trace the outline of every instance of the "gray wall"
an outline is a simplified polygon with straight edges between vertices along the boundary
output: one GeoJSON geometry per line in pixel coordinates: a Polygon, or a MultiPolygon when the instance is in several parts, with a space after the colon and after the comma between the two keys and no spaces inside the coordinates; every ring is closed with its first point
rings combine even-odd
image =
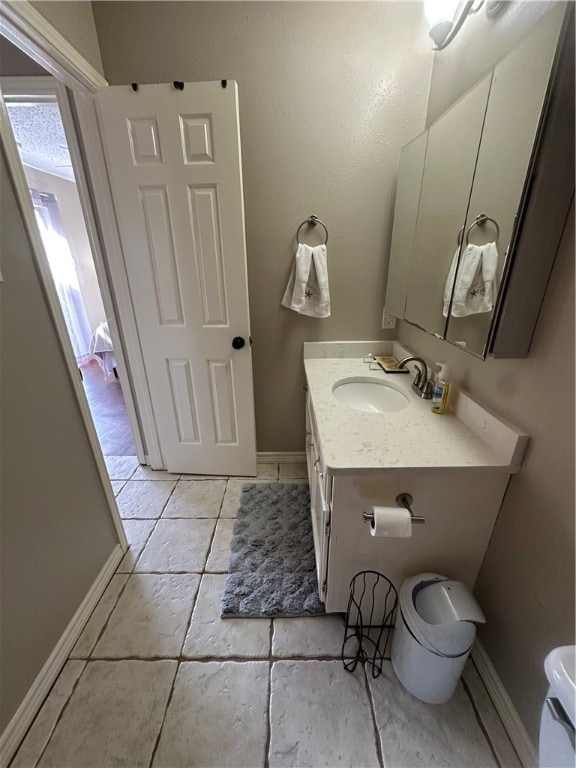
{"type": "Polygon", "coordinates": [[[86,59],[100,74],[103,74],[102,62],[94,22],[92,3],[87,0],[68,0],[64,1],[38,0],[30,4],[86,59]]]}
{"type": "Polygon", "coordinates": [[[423,26],[421,3],[243,2],[114,2],[95,2],[94,12],[106,78],[113,84],[232,78],[239,83],[249,282],[253,345],[258,451],[304,451],[304,414],[302,346],[303,340],[372,338],[382,336],[381,319],[400,147],[424,129],[432,55],[423,26]],[[328,259],[333,313],[326,321],[302,317],[280,306],[295,248],[295,232],[301,221],[315,212],[329,227],[328,259]]]}
{"type": "Polygon", "coordinates": [[[1,437],[0,450],[1,600],[0,623],[2,628],[0,732],[6,727],[117,543],[103,490],[56,334],[53,327],[5,167],[0,155],[1,204],[0,208],[2,271],[5,282],[0,285],[0,405],[1,437]]]}
{"type": "MultiPolygon", "coordinates": [[[[478,399],[526,431],[532,437],[522,473],[511,479],[479,578],[476,593],[488,619],[479,635],[535,744],[538,736],[539,717],[546,686],[543,664],[546,654],[557,645],[574,644],[574,212],[573,208],[564,232],[528,359],[516,360],[480,360],[405,323],[400,324],[399,337],[406,346],[430,360],[450,363],[452,379],[478,399]]],[[[470,73],[487,71],[507,47],[500,34],[493,39],[485,19],[473,19],[463,29],[456,50],[451,47],[435,56],[430,97],[429,122],[470,86],[470,73]]],[[[527,30],[536,17],[537,4],[525,3],[512,7],[513,16],[500,22],[509,30],[510,48],[517,39],[517,27],[527,30]]]]}

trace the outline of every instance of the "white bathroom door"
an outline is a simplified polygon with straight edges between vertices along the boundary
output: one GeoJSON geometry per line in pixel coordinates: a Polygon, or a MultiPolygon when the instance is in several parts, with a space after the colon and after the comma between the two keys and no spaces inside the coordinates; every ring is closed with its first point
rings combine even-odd
{"type": "Polygon", "coordinates": [[[254,475],[256,471],[255,429],[238,110],[237,83],[228,80],[225,87],[219,82],[185,83],[182,91],[169,84],[109,87],[100,90],[97,98],[106,157],[131,293],[164,464],[169,471],[184,473],[254,475]]]}

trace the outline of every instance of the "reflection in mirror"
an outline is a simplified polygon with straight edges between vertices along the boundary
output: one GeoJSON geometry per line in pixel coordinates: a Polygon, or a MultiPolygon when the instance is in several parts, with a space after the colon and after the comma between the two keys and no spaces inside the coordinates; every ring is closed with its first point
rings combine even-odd
{"type": "Polygon", "coordinates": [[[458,272],[475,270],[463,302],[453,297],[446,338],[480,356],[485,355],[493,314],[494,301],[508,252],[530,163],[553,61],[559,26],[558,20],[551,14],[515,49],[495,67],[476,166],[466,225],[469,235],[470,249],[463,248],[458,272]],[[493,223],[487,222],[482,226],[472,226],[479,213],[484,213],[499,225],[499,237],[493,223]]]}
{"type": "Polygon", "coordinates": [[[465,95],[430,128],[411,263],[406,305],[406,319],[431,333],[444,337],[446,322],[443,303],[444,291],[450,266],[458,246],[458,235],[466,216],[491,79],[491,73],[465,95]]]}
{"type": "Polygon", "coordinates": [[[417,218],[427,142],[428,132],[423,132],[401,150],[393,232],[385,301],[386,312],[395,317],[404,318],[410,263],[408,256],[412,248],[417,218]]]}
{"type": "Polygon", "coordinates": [[[398,188],[386,299],[387,310],[426,331],[460,346],[473,354],[483,357],[487,354],[506,287],[506,282],[520,230],[523,210],[527,203],[540,126],[555,55],[566,7],[560,2],[542,17],[529,35],[425,132],[403,150],[398,188]],[[419,172],[423,176],[420,188],[416,189],[419,172]]]}

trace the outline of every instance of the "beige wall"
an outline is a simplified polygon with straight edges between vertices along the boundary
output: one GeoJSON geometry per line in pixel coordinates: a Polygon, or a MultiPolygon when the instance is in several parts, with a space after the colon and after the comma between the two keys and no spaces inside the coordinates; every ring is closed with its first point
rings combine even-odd
{"type": "Polygon", "coordinates": [[[304,447],[304,412],[302,346],[303,340],[372,338],[382,336],[381,319],[400,148],[424,128],[432,56],[421,21],[420,3],[244,2],[133,2],[95,3],[94,12],[106,77],[111,84],[232,78],[239,83],[250,300],[252,324],[258,451],[302,451],[304,447]],[[279,306],[293,259],[297,226],[312,212],[326,222],[330,235],[328,254],[333,313],[328,320],[305,318],[279,306]]]}
{"type": "Polygon", "coordinates": [[[81,292],[92,332],[107,318],[103,306],[92,255],[77,189],[75,182],[57,176],[44,171],[24,166],[24,170],[30,187],[39,191],[54,194],[56,198],[64,229],[77,270],[81,292]]]}
{"type": "Polygon", "coordinates": [[[67,0],[63,1],[37,0],[30,3],[99,73],[103,74],[102,62],[94,22],[92,3],[87,0],[67,0]]]}
{"type": "Polygon", "coordinates": [[[536,22],[556,4],[547,0],[532,0],[528,2],[511,2],[501,16],[491,20],[484,11],[469,16],[459,34],[451,44],[444,50],[435,54],[428,105],[427,125],[431,124],[452,104],[470,88],[518,43],[525,37],[536,22]]]}
{"type": "MultiPolygon", "coordinates": [[[[542,308],[529,357],[521,360],[480,360],[405,323],[400,324],[399,337],[406,346],[430,360],[450,363],[452,379],[482,402],[496,410],[532,436],[523,472],[511,479],[479,578],[476,593],[488,619],[479,634],[485,647],[535,744],[538,736],[539,717],[546,686],[543,664],[545,656],[555,645],[574,644],[574,220],[572,208],[542,308]]],[[[491,36],[482,35],[472,24],[463,28],[459,42],[460,57],[450,48],[436,55],[430,97],[429,120],[435,119],[438,107],[456,98],[469,86],[467,71],[485,72],[500,55],[505,42],[498,35],[494,47],[491,36]]],[[[526,31],[538,4],[523,3],[524,18],[518,5],[512,8],[516,23],[526,31]]],[[[510,34],[510,48],[518,37],[506,21],[510,34]]]]}
{"type": "Polygon", "coordinates": [[[2,204],[0,208],[2,271],[5,282],[0,285],[0,322],[1,326],[0,391],[1,440],[0,444],[1,572],[0,622],[2,629],[0,732],[6,727],[117,543],[104,494],[59,345],[48,311],[3,161],[0,170],[2,204]]]}
{"type": "Polygon", "coordinates": [[[44,69],[16,47],[5,38],[0,37],[0,75],[5,76],[45,76],[47,73],[44,69]]]}

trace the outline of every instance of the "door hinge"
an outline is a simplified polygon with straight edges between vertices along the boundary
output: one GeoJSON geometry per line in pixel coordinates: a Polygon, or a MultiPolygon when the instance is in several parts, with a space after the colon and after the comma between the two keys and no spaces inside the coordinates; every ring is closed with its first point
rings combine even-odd
{"type": "Polygon", "coordinates": [[[326,596],[327,588],[327,578],[323,580],[322,587],[322,592],[324,597],[326,596]]]}
{"type": "Polygon", "coordinates": [[[331,524],[329,520],[325,525],[325,534],[328,538],[330,536],[331,524]]]}

